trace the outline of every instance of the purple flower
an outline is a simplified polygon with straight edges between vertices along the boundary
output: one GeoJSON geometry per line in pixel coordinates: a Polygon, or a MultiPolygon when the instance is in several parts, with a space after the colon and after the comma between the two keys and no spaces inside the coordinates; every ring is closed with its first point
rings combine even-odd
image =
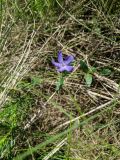
{"type": "Polygon", "coordinates": [[[74,57],[71,55],[66,57],[64,61],[62,53],[60,50],[58,53],[58,62],[55,62],[53,58],[52,60],[52,64],[56,67],[59,72],[67,71],[68,72],[72,72],[74,68],[74,67],[69,64],[74,61],[74,57]]]}

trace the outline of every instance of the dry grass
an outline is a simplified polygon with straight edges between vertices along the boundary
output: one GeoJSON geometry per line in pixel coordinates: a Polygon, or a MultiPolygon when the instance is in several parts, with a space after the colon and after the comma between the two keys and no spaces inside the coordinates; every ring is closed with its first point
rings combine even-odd
{"type": "Polygon", "coordinates": [[[120,109],[120,90],[119,86],[120,80],[120,41],[119,37],[120,31],[119,27],[120,23],[117,11],[114,13],[111,7],[108,13],[97,3],[92,0],[90,1],[66,1],[65,5],[56,1],[55,7],[58,7],[60,14],[51,10],[54,19],[50,16],[50,21],[46,18],[39,19],[41,15],[44,16],[44,11],[36,16],[36,9],[32,8],[26,1],[17,8],[13,6],[14,2],[8,3],[7,1],[2,6],[6,8],[6,12],[2,12],[3,15],[1,29],[1,59],[0,64],[1,68],[0,79],[1,84],[0,101],[1,107],[0,118],[1,132],[0,147],[1,159],[13,159],[21,153],[26,153],[23,159],[41,159],[45,160],[49,159],[54,160],[60,159],[81,160],[93,160],[106,159],[119,160],[120,156],[119,152],[120,146],[120,133],[119,129],[120,125],[119,119],[120,109]],[[63,51],[64,55],[72,54],[75,58],[74,66],[75,70],[66,77],[63,88],[58,92],[54,91],[58,78],[58,74],[51,63],[51,57],[56,58],[59,48],[63,51]],[[87,87],[84,78],[84,73],[80,65],[80,60],[85,60],[89,68],[95,67],[96,71],[92,73],[93,81],[91,86],[87,87]],[[109,75],[103,74],[103,69],[110,69],[109,75]],[[31,19],[29,14],[33,16],[31,19]]]}

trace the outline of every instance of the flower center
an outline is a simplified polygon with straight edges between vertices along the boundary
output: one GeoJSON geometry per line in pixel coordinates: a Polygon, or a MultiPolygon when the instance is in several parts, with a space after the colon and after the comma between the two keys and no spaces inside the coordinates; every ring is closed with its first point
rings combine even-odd
{"type": "Polygon", "coordinates": [[[66,66],[65,63],[62,63],[62,67],[65,67],[66,66]]]}

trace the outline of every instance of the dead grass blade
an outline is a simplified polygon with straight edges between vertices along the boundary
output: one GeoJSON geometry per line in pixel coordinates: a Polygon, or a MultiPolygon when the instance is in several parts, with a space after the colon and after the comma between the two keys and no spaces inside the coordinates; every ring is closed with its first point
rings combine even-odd
{"type": "Polygon", "coordinates": [[[89,115],[93,113],[106,107],[113,104],[114,102],[115,104],[115,101],[119,100],[117,99],[113,99],[101,105],[96,108],[93,109],[88,112],[81,115],[77,117],[62,124],[58,126],[55,130],[55,132],[61,128],[70,124],[71,123],[76,121],[79,120],[79,119],[89,115]]]}

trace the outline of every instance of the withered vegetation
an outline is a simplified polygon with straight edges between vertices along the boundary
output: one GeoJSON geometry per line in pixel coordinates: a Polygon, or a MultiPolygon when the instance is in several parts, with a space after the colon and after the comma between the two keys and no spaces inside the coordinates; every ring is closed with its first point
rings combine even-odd
{"type": "Polygon", "coordinates": [[[120,28],[119,9],[120,5],[119,1],[108,0],[105,4],[105,1],[87,0],[78,1],[72,0],[61,1],[56,0],[54,3],[50,0],[44,2],[38,0],[28,2],[16,1],[7,1],[1,2],[1,29],[0,33],[1,39],[0,48],[1,52],[0,65],[1,70],[0,75],[0,102],[1,106],[0,115],[0,159],[15,159],[48,160],[46,159],[55,160],[61,159],[78,160],[97,160],[101,159],[106,160],[120,160],[120,122],[119,118],[120,114],[120,28]],[[75,70],[65,78],[63,87],[57,92],[55,89],[59,76],[51,62],[52,57],[56,58],[58,50],[62,50],[64,55],[72,55],[76,58],[74,64],[75,70]],[[85,81],[85,74],[82,69],[80,64],[80,60],[84,61],[90,70],[94,68],[94,72],[90,73],[92,76],[92,84],[88,87],[85,81]]]}

